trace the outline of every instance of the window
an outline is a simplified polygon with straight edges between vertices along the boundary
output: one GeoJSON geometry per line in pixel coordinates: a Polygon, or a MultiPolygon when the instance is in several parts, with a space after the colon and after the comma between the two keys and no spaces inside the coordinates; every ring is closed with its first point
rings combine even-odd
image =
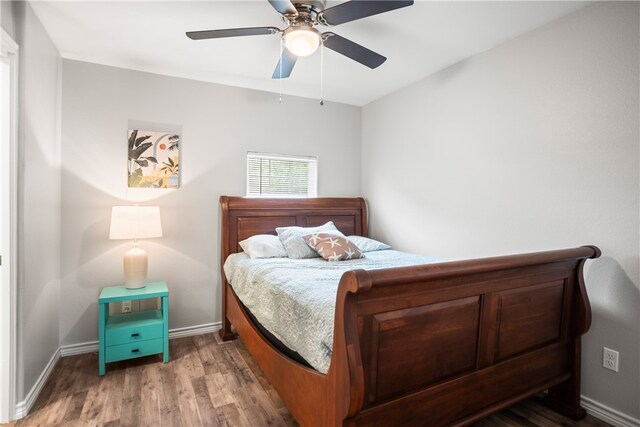
{"type": "Polygon", "coordinates": [[[249,152],[247,156],[247,196],[254,197],[317,197],[317,159],[313,157],[306,157],[249,152]]]}

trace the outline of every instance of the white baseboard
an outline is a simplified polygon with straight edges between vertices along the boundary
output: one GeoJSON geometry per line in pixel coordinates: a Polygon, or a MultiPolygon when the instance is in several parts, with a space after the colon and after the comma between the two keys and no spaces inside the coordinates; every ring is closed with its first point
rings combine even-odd
{"type": "Polygon", "coordinates": [[[44,385],[49,377],[61,355],[60,347],[58,348],[51,357],[45,368],[27,395],[25,399],[17,404],[14,413],[15,419],[20,419],[27,415],[30,410],[37,399],[44,385]]]}
{"type": "Polygon", "coordinates": [[[216,322],[212,323],[199,325],[173,329],[169,330],[169,339],[179,338],[204,334],[215,332],[221,329],[221,322],[216,322]]]}
{"type": "Polygon", "coordinates": [[[617,427],[640,427],[640,420],[618,411],[583,395],[581,397],[581,403],[588,413],[594,417],[606,422],[617,427]]]}
{"type": "Polygon", "coordinates": [[[89,342],[74,344],[66,345],[60,347],[61,357],[65,357],[70,356],[82,354],[94,352],[98,352],[98,341],[93,341],[89,342]]]}

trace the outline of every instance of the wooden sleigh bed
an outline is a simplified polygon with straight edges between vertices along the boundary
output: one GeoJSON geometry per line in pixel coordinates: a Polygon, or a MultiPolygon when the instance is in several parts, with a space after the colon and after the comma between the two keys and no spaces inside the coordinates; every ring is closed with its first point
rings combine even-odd
{"type": "MultiPolygon", "coordinates": [[[[372,271],[356,270],[345,273],[340,280],[336,301],[332,357],[328,373],[324,375],[285,356],[261,334],[222,273],[223,293],[221,338],[226,341],[235,338],[232,325],[292,414],[302,426],[325,426],[468,425],[532,395],[548,390],[546,401],[551,408],[574,419],[585,417],[585,411],[580,405],[580,338],[590,327],[591,313],[583,278],[583,265],[587,259],[600,257],[600,250],[593,245],[578,248],[372,271]]],[[[257,234],[275,234],[274,228],[282,226],[316,226],[331,220],[346,235],[367,235],[367,215],[365,202],[362,198],[254,199],[222,196],[221,263],[231,254],[242,251],[237,242],[257,234]]]]}

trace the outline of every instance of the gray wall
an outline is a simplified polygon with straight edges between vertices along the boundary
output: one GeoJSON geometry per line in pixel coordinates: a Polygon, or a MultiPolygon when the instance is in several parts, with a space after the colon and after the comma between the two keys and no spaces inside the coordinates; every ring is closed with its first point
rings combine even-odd
{"type": "Polygon", "coordinates": [[[322,107],[314,100],[286,96],[281,105],[273,94],[66,60],[64,64],[62,114],[62,207],[62,292],[60,331],[62,345],[97,340],[97,298],[101,287],[122,283],[122,257],[130,242],[108,240],[110,210],[112,206],[136,200],[161,207],[164,237],[141,242],[149,253],[149,280],[167,280],[170,289],[170,329],[220,321],[219,212],[219,195],[245,195],[246,151],[258,151],[318,156],[318,196],[354,196],[360,194],[360,108],[330,103],[322,107]],[[181,155],[182,188],[176,190],[127,190],[126,173],[126,134],[129,121],[159,129],[168,128],[182,130],[181,155]]]}
{"type": "Polygon", "coordinates": [[[405,250],[439,256],[448,259],[476,257],[595,244],[602,248],[603,258],[589,262],[586,280],[594,314],[592,328],[583,340],[583,394],[636,418],[640,417],[639,334],[639,138],[639,3],[598,3],[436,74],[363,108],[362,139],[362,188],[371,208],[371,234],[405,250]],[[602,368],[602,346],[620,351],[620,373],[602,368]]]}
{"type": "Polygon", "coordinates": [[[59,345],[59,333],[58,324],[60,305],[60,157],[59,130],[59,74],[60,58],[56,48],[28,3],[2,1],[2,26],[19,45],[19,113],[18,252],[18,319],[17,402],[22,401],[33,386],[59,345]]]}

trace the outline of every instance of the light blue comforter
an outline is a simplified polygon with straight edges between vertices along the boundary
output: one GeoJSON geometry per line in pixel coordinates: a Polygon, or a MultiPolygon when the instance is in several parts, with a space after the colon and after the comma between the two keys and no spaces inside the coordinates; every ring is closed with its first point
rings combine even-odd
{"type": "Polygon", "coordinates": [[[250,259],[245,253],[231,254],[223,265],[226,277],[239,298],[258,320],[261,324],[288,347],[301,355],[308,363],[321,373],[328,373],[332,351],[334,314],[337,290],[339,280],[344,272],[357,269],[369,270],[431,263],[438,262],[436,258],[410,254],[393,250],[385,250],[374,252],[367,252],[364,259],[335,262],[327,262],[321,258],[305,259],[274,258],[266,259],[250,259]]]}

